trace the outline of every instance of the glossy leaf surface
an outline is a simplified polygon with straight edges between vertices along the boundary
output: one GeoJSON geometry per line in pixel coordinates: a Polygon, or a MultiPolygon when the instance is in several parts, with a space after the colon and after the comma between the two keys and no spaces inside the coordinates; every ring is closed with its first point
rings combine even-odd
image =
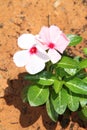
{"type": "Polygon", "coordinates": [[[31,106],[39,106],[45,103],[46,103],[47,99],[48,101],[49,93],[49,89],[48,88],[43,86],[31,85],[28,90],[28,95],[27,93],[28,100],[31,106]]]}

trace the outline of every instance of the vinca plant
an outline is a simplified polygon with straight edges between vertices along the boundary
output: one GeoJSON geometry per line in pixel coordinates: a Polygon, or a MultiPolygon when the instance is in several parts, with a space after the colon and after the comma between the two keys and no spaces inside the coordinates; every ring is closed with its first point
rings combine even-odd
{"type": "MultiPolygon", "coordinates": [[[[85,120],[87,120],[87,74],[86,70],[87,66],[87,60],[85,57],[84,59],[78,56],[74,57],[72,57],[66,53],[66,48],[69,46],[75,46],[81,42],[82,41],[82,37],[77,35],[71,34],[69,34],[65,35],[57,26],[53,25],[49,26],[51,27],[45,27],[47,26],[42,27],[40,31],[37,35],[29,34],[22,34],[18,39],[18,45],[22,50],[19,51],[14,54],[13,59],[13,60],[17,67],[24,67],[25,65],[25,68],[28,73],[23,79],[31,81],[27,87],[26,85],[22,93],[22,97],[23,101],[29,103],[31,107],[32,106],[37,107],[37,106],[46,105],[46,109],[49,117],[55,122],[59,121],[58,120],[59,115],[63,115],[67,110],[73,112],[77,111],[80,116],[85,120]]],[[[84,51],[87,55],[87,51],[85,48],[84,51]]]]}

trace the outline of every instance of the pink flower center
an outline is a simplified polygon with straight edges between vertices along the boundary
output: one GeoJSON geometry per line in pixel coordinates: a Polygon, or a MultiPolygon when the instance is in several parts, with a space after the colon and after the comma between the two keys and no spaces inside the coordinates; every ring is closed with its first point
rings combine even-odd
{"type": "Polygon", "coordinates": [[[35,54],[37,52],[37,48],[36,47],[32,47],[29,52],[32,54],[35,54]]]}
{"type": "Polygon", "coordinates": [[[55,45],[53,43],[49,43],[48,47],[51,49],[53,49],[55,45]]]}

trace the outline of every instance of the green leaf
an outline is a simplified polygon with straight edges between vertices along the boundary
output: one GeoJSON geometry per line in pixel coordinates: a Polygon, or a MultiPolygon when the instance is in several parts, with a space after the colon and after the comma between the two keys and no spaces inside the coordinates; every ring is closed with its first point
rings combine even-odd
{"type": "Polygon", "coordinates": [[[58,113],[55,112],[57,111],[55,111],[53,106],[50,100],[47,100],[46,107],[47,112],[49,117],[55,122],[58,120],[58,113]]]}
{"type": "Polygon", "coordinates": [[[21,94],[23,102],[28,102],[27,94],[28,92],[29,86],[28,86],[24,87],[24,88],[21,94]]]}
{"type": "Polygon", "coordinates": [[[55,110],[58,114],[63,114],[65,112],[67,105],[67,93],[65,89],[63,87],[59,93],[57,95],[54,91],[51,96],[51,100],[55,110]]]}
{"type": "Polygon", "coordinates": [[[53,86],[52,86],[55,92],[58,93],[61,89],[63,85],[63,81],[55,80],[53,86]]]}
{"type": "Polygon", "coordinates": [[[69,81],[65,83],[65,87],[66,85],[71,91],[79,94],[83,94],[87,95],[87,84],[85,83],[80,79],[75,77],[74,79],[70,80],[69,81]]]}
{"type": "Polygon", "coordinates": [[[82,79],[86,77],[87,76],[87,72],[85,70],[81,70],[75,75],[79,78],[82,79]]]}
{"type": "Polygon", "coordinates": [[[87,48],[84,48],[83,50],[84,54],[86,54],[87,56],[87,48]]]}
{"type": "Polygon", "coordinates": [[[65,72],[64,68],[59,67],[57,68],[56,68],[55,72],[56,70],[56,75],[62,79],[64,77],[68,77],[70,75],[66,72],[65,72]]]}
{"type": "Polygon", "coordinates": [[[77,73],[77,69],[71,69],[65,68],[64,70],[70,75],[72,76],[76,74],[77,73]]]}
{"type": "Polygon", "coordinates": [[[43,86],[31,85],[28,90],[28,95],[27,93],[28,100],[31,106],[39,106],[45,103],[46,103],[47,99],[48,101],[49,93],[49,89],[47,87],[43,86]]]}
{"type": "Polygon", "coordinates": [[[78,62],[80,62],[82,59],[83,58],[79,56],[75,56],[73,59],[78,62]]]}
{"type": "Polygon", "coordinates": [[[68,108],[72,111],[76,111],[79,107],[79,100],[78,95],[74,94],[76,93],[71,93],[73,92],[69,90],[68,95],[68,108]]]}
{"type": "Polygon", "coordinates": [[[87,107],[86,105],[83,109],[82,107],[82,110],[78,112],[78,114],[79,116],[82,120],[87,122],[87,107]]]}
{"type": "Polygon", "coordinates": [[[28,80],[34,81],[41,85],[48,85],[48,86],[53,84],[54,82],[54,80],[55,76],[54,78],[52,73],[51,75],[51,73],[46,71],[42,71],[41,73],[34,75],[28,75],[24,78],[26,79],[30,79],[28,80]]]}
{"type": "Polygon", "coordinates": [[[69,46],[75,46],[81,42],[82,41],[82,37],[77,35],[71,34],[67,34],[67,38],[71,41],[70,42],[69,46]]]}
{"type": "Polygon", "coordinates": [[[79,67],[80,69],[87,68],[87,59],[82,60],[79,64],[79,67]]]}
{"type": "Polygon", "coordinates": [[[63,56],[61,60],[60,59],[60,63],[59,61],[57,65],[59,67],[66,68],[70,69],[68,68],[73,69],[79,68],[78,67],[78,62],[75,60],[69,57],[63,56]]]}
{"type": "Polygon", "coordinates": [[[80,95],[80,98],[79,99],[81,107],[84,107],[87,103],[87,95],[80,95]]]}
{"type": "Polygon", "coordinates": [[[82,110],[83,115],[87,118],[87,106],[85,106],[82,110]]]}
{"type": "Polygon", "coordinates": [[[87,78],[86,76],[83,80],[83,82],[87,83],[87,78]]]}

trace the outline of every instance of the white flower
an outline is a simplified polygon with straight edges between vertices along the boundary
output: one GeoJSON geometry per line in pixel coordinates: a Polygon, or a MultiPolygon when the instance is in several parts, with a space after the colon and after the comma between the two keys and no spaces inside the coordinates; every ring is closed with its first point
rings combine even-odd
{"type": "Polygon", "coordinates": [[[18,46],[23,49],[25,49],[20,51],[19,51],[14,54],[13,59],[13,60],[16,65],[16,66],[21,67],[25,66],[25,67],[28,73],[29,72],[31,74],[35,74],[41,71],[45,68],[45,64],[48,60],[49,62],[49,58],[46,52],[36,43],[35,36],[31,34],[25,34],[21,35],[18,39],[18,46]]]}

